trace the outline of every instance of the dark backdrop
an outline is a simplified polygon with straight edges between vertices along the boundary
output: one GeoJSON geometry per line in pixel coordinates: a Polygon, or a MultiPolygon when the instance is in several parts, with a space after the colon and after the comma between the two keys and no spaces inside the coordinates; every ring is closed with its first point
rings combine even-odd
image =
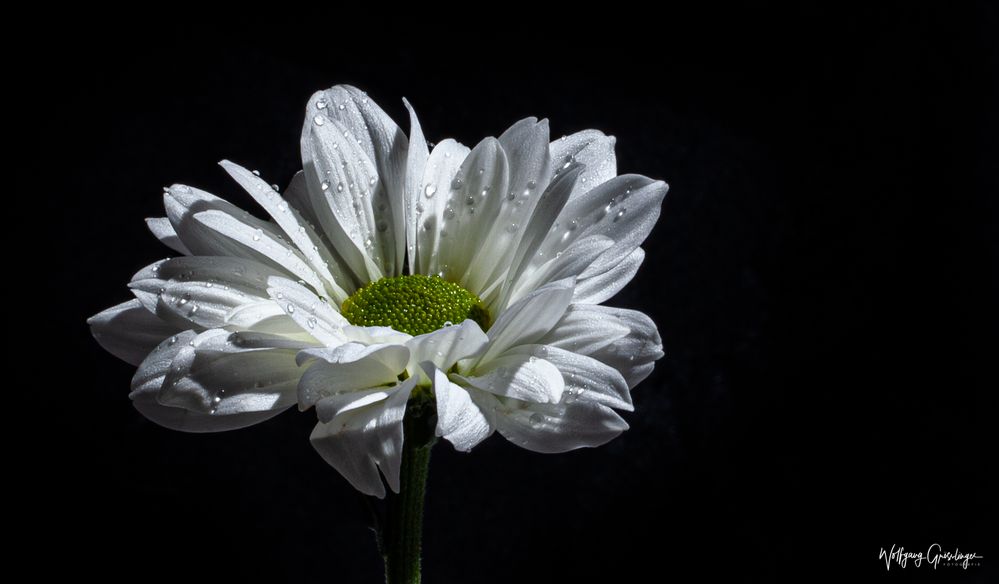
{"type": "Polygon", "coordinates": [[[997,120],[997,13],[995,8],[769,11],[685,8],[618,20],[588,13],[580,24],[536,18],[495,34],[482,30],[489,17],[467,15],[477,26],[319,17],[307,25],[198,25],[80,28],[53,35],[54,65],[41,73],[45,108],[37,153],[52,164],[38,175],[48,192],[31,200],[62,222],[52,291],[76,283],[54,308],[59,338],[71,341],[71,355],[48,366],[72,375],[72,385],[46,401],[52,420],[44,437],[41,527],[61,554],[44,569],[78,575],[198,577],[271,581],[376,582],[382,569],[357,496],[312,450],[307,437],[316,417],[292,411],[254,428],[217,435],[186,435],[157,428],[132,409],[126,396],[133,369],[100,350],[83,323],[87,316],[130,297],[125,284],[138,268],[169,253],[146,232],[142,218],[162,215],[161,186],[182,181],[255,208],[214,162],[227,157],[284,186],[300,164],[298,144],[304,102],[314,90],[338,83],[358,84],[408,129],[400,97],[410,98],[431,141],[451,136],[469,145],[527,115],[550,118],[553,136],[593,127],[617,136],[618,169],[665,179],[672,185],[639,275],[611,304],[647,311],[659,325],[667,355],[637,391],[629,431],[605,447],[561,455],[535,455],[494,436],[468,456],[439,444],[432,463],[425,535],[426,582],[557,582],[809,579],[834,572],[862,579],[886,575],[877,553],[894,544],[921,551],[932,543],[985,555],[982,567],[892,570],[888,577],[976,581],[995,576],[993,450],[984,441],[995,416],[997,120]]]}

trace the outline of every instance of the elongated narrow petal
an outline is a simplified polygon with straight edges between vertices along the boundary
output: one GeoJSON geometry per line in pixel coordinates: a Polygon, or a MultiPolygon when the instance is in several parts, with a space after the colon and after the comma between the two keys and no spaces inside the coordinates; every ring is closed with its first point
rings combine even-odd
{"type": "Polygon", "coordinates": [[[400,488],[399,479],[403,442],[403,420],[408,399],[415,385],[415,378],[410,379],[392,389],[388,398],[371,404],[341,412],[328,422],[317,424],[311,435],[312,444],[326,462],[335,468],[357,489],[365,494],[381,498],[385,497],[385,489],[378,474],[380,469],[391,489],[398,493],[400,488]]]}
{"type": "Polygon", "coordinates": [[[451,258],[447,255],[441,258],[442,245],[448,241],[442,236],[441,227],[445,220],[445,214],[450,207],[452,213],[457,214],[453,206],[449,206],[450,197],[448,195],[453,186],[459,188],[464,183],[455,181],[461,166],[470,152],[468,148],[451,139],[445,139],[434,147],[425,165],[422,180],[418,185],[412,201],[417,259],[417,273],[426,274],[446,273],[451,267],[445,263],[451,258]]]}
{"type": "Polygon", "coordinates": [[[138,298],[161,318],[182,328],[200,327],[207,328],[225,327],[228,315],[236,308],[268,299],[266,284],[268,278],[281,273],[276,269],[250,259],[231,257],[197,256],[186,256],[158,262],[139,271],[129,285],[138,298]]]}
{"type": "Polygon", "coordinates": [[[472,398],[468,390],[450,381],[443,371],[433,368],[433,386],[436,398],[437,414],[437,423],[436,434],[452,443],[456,450],[468,452],[494,432],[494,426],[489,417],[489,411],[480,407],[472,398]]]}
{"type": "Polygon", "coordinates": [[[607,136],[597,130],[585,130],[554,141],[550,144],[551,160],[556,173],[575,164],[583,166],[585,170],[580,180],[573,185],[573,198],[580,196],[595,187],[614,178],[617,174],[616,159],[614,149],[616,139],[612,136],[607,136]]]}
{"type": "MultiPolygon", "coordinates": [[[[379,192],[371,195],[386,204],[386,209],[376,209],[387,226],[386,242],[390,236],[394,244],[391,250],[383,246],[385,257],[393,262],[392,266],[385,265],[386,275],[401,275],[405,251],[405,200],[406,164],[408,156],[408,140],[400,128],[378,105],[359,89],[346,85],[339,85],[312,95],[307,106],[302,138],[303,161],[307,174],[313,160],[312,149],[307,143],[312,140],[316,129],[325,126],[320,120],[325,119],[335,122],[342,132],[374,166],[378,179],[377,184],[379,192]]],[[[310,179],[310,189],[317,187],[310,179]]]]}
{"type": "Polygon", "coordinates": [[[633,279],[644,260],[646,254],[642,248],[637,248],[622,260],[605,271],[598,271],[593,277],[582,277],[577,280],[577,284],[574,294],[573,301],[577,303],[587,303],[598,304],[609,299],[622,289],[633,279]]]}
{"type": "Polygon", "coordinates": [[[190,252],[179,238],[168,218],[163,217],[161,218],[147,218],[146,222],[149,229],[157,239],[170,248],[184,255],[190,255],[190,252]]]}
{"type": "Polygon", "coordinates": [[[178,333],[182,330],[164,321],[143,307],[139,300],[134,299],[104,310],[88,319],[88,324],[94,337],[103,348],[119,358],[137,367],[157,345],[170,336],[178,333]]]}
{"type": "Polygon", "coordinates": [[[422,129],[415,111],[407,99],[403,99],[404,103],[409,113],[410,119],[410,129],[404,187],[405,199],[405,236],[408,265],[412,267],[417,266],[417,225],[423,210],[421,199],[422,182],[430,152],[423,134],[422,129]]]}
{"type": "Polygon", "coordinates": [[[496,395],[523,401],[538,403],[558,403],[561,399],[565,385],[562,373],[553,363],[537,358],[531,353],[508,352],[476,368],[476,375],[461,378],[462,383],[496,395]]]}
{"type": "Polygon", "coordinates": [[[561,348],[596,359],[614,368],[621,373],[631,389],[650,374],[656,361],[663,356],[662,341],[655,325],[648,316],[638,311],[594,305],[572,305],[561,320],[539,343],[561,348]]]}
{"type": "Polygon", "coordinates": [[[367,346],[356,343],[348,343],[332,349],[318,349],[302,351],[297,358],[301,364],[311,359],[316,359],[303,375],[298,387],[299,407],[304,410],[313,405],[319,400],[334,394],[391,385],[397,382],[399,374],[403,372],[409,358],[409,351],[405,346],[395,345],[375,345],[367,346]]]}
{"type": "Polygon", "coordinates": [[[353,289],[349,281],[339,282],[333,273],[343,274],[343,268],[337,265],[332,272],[329,265],[338,263],[337,259],[325,252],[326,248],[319,236],[298,211],[264,180],[250,171],[229,161],[224,160],[219,163],[271,216],[282,230],[288,240],[293,243],[312,268],[323,280],[327,290],[338,304],[350,295],[344,288],[353,289]]]}
{"type": "Polygon", "coordinates": [[[550,330],[560,319],[569,305],[573,292],[573,283],[571,279],[549,284],[526,296],[503,312],[488,332],[490,341],[485,353],[476,361],[480,363],[488,363],[490,359],[497,357],[513,346],[535,342],[550,330]]]}
{"type": "Polygon", "coordinates": [[[348,321],[322,298],[317,296],[305,287],[285,278],[273,277],[268,280],[268,292],[272,300],[280,307],[307,333],[328,346],[336,346],[347,341],[342,331],[343,327],[349,325],[348,321]]]}

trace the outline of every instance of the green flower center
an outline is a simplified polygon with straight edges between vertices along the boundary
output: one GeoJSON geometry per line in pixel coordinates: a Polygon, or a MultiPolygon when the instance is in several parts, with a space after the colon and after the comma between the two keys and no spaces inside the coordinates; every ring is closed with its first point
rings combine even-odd
{"type": "Polygon", "coordinates": [[[459,324],[467,319],[472,319],[486,331],[491,323],[488,312],[478,297],[462,287],[436,276],[409,275],[381,279],[364,286],[344,301],[341,308],[342,315],[352,324],[360,326],[386,326],[414,336],[429,333],[444,327],[459,324]]]}

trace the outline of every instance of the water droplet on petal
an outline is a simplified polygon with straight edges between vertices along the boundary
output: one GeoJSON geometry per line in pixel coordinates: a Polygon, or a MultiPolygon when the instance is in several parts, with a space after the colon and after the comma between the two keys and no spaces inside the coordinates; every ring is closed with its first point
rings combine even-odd
{"type": "Polygon", "coordinates": [[[616,222],[621,219],[624,215],[627,209],[623,208],[622,209],[618,211],[618,212],[612,221],[616,222]]]}
{"type": "Polygon", "coordinates": [[[295,307],[294,305],[289,303],[288,305],[287,303],[287,311],[289,314],[293,314],[295,311],[295,307]]]}
{"type": "Polygon", "coordinates": [[[342,182],[341,182],[337,184],[336,188],[337,192],[343,192],[344,188],[344,186],[342,182]]]}
{"type": "Polygon", "coordinates": [[[326,109],[328,105],[328,100],[324,97],[319,99],[316,103],[316,107],[319,109],[326,109]]]}
{"type": "Polygon", "coordinates": [[[321,126],[325,123],[325,119],[324,116],[318,115],[317,114],[314,118],[314,122],[316,126],[321,126]]]}
{"type": "Polygon", "coordinates": [[[543,414],[535,413],[530,416],[529,420],[532,426],[540,426],[546,422],[546,418],[543,414]]]}
{"type": "Polygon", "coordinates": [[[425,197],[429,199],[433,197],[437,190],[436,186],[432,184],[427,184],[424,189],[424,193],[425,197]]]}

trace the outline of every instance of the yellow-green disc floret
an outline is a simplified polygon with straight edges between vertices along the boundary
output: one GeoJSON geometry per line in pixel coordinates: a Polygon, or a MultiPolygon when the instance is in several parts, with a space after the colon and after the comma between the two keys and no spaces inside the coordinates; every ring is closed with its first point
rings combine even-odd
{"type": "Polygon", "coordinates": [[[478,297],[462,287],[436,276],[408,275],[381,279],[364,286],[344,301],[341,308],[342,315],[352,324],[360,326],[387,326],[414,336],[429,333],[446,326],[459,324],[467,319],[472,319],[486,331],[491,323],[488,312],[478,297]]]}

